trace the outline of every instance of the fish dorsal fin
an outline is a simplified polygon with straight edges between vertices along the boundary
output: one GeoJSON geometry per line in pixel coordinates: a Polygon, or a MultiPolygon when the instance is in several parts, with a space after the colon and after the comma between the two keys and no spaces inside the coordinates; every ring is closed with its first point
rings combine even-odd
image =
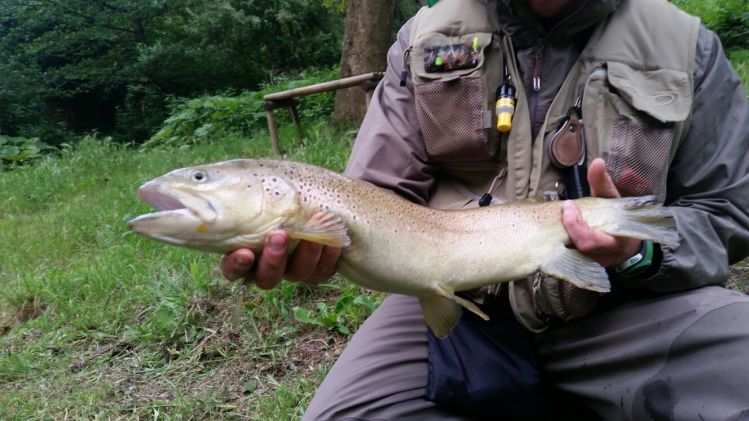
{"type": "Polygon", "coordinates": [[[338,247],[348,247],[351,243],[345,223],[336,214],[329,212],[320,212],[315,214],[308,220],[300,224],[291,224],[280,227],[286,231],[291,239],[295,239],[304,240],[320,244],[338,247]]]}

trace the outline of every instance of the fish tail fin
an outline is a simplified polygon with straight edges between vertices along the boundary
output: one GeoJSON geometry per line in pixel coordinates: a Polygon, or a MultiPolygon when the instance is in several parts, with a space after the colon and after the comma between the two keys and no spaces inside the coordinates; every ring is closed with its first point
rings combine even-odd
{"type": "Polygon", "coordinates": [[[442,339],[448,336],[460,320],[463,307],[485,320],[490,319],[487,315],[479,309],[475,303],[457,296],[453,293],[446,291],[439,287],[435,294],[431,294],[428,296],[423,296],[419,298],[426,324],[438,338],[442,339]]]}
{"type": "Polygon", "coordinates": [[[648,240],[672,247],[678,246],[680,240],[675,218],[671,209],[658,204],[656,196],[643,196],[614,199],[618,206],[612,217],[598,229],[610,235],[648,240]]]}
{"type": "Polygon", "coordinates": [[[555,278],[567,281],[580,288],[597,292],[610,292],[610,284],[606,270],[599,264],[582,254],[577,250],[560,247],[559,252],[540,267],[540,271],[555,278]]]}

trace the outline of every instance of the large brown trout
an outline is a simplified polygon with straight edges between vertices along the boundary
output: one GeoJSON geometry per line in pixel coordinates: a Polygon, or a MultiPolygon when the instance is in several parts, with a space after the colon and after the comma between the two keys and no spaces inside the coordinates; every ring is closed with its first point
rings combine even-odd
{"type": "MultiPolygon", "coordinates": [[[[472,302],[456,296],[456,292],[524,278],[538,271],[592,291],[607,292],[611,288],[605,269],[576,250],[566,247],[571,242],[561,220],[563,202],[526,201],[475,209],[451,211],[437,210],[414,204],[389,191],[318,167],[294,162],[263,160],[234,160],[176,170],[144,184],[139,191],[140,198],[160,211],[135,218],[129,224],[134,232],[169,244],[201,250],[226,253],[238,248],[249,248],[259,253],[269,232],[278,229],[287,231],[291,239],[310,241],[344,248],[337,269],[350,280],[367,288],[387,292],[413,295],[419,298],[427,324],[438,337],[447,336],[459,319],[462,306],[487,320],[486,315],[472,302]]],[[[593,228],[612,235],[630,237],[676,246],[679,238],[672,214],[668,208],[654,204],[652,197],[615,199],[588,198],[575,200],[585,221],[593,228]]]]}

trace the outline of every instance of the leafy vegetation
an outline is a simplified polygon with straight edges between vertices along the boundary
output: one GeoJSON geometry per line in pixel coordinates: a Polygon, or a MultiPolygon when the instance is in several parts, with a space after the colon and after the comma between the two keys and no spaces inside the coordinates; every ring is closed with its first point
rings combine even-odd
{"type": "Polygon", "coordinates": [[[0,171],[4,168],[25,164],[36,158],[40,157],[42,151],[49,147],[37,138],[27,138],[6,136],[0,135],[0,171]]]}
{"type": "MultiPolygon", "coordinates": [[[[164,123],[162,127],[145,145],[146,147],[190,144],[203,142],[229,135],[243,136],[250,135],[257,129],[267,127],[263,96],[270,93],[335,79],[338,73],[337,66],[324,70],[308,70],[293,79],[283,75],[276,78],[274,85],[265,85],[261,91],[248,91],[236,96],[219,95],[205,96],[183,101],[175,101],[172,114],[164,123]]],[[[301,118],[315,118],[330,115],[333,109],[334,93],[333,91],[301,98],[299,108],[301,118]]],[[[286,113],[278,112],[279,124],[287,121],[286,113]]]]}
{"type": "MultiPolygon", "coordinates": [[[[244,91],[255,91],[269,83],[276,84],[278,74],[295,74],[311,68],[329,68],[340,62],[346,2],[342,0],[311,1],[305,0],[165,0],[143,1],[113,0],[89,1],[79,0],[0,1],[0,134],[38,139],[52,145],[75,141],[75,135],[97,132],[124,142],[142,141],[151,137],[171,111],[170,105],[201,96],[232,96],[244,91]]],[[[416,10],[418,3],[413,0],[399,0],[394,26],[399,26],[416,10]]]]}
{"type": "Polygon", "coordinates": [[[747,93],[747,96],[749,96],[749,49],[738,49],[733,51],[729,55],[733,66],[742,82],[743,86],[747,93]]]}
{"type": "Polygon", "coordinates": [[[687,12],[701,18],[704,25],[718,34],[724,46],[727,50],[731,50],[739,48],[749,48],[749,9],[745,0],[672,0],[673,3],[687,12]]]}
{"type": "Polygon", "coordinates": [[[136,2],[121,0],[91,1],[73,0],[57,1],[38,0],[29,2],[4,1],[0,10],[0,95],[0,130],[5,134],[38,138],[50,144],[64,142],[69,134],[95,130],[129,140],[148,138],[168,114],[167,105],[171,97],[193,97],[202,94],[256,89],[276,73],[337,64],[339,59],[343,16],[318,2],[302,0],[205,1],[187,0],[136,2]]]}

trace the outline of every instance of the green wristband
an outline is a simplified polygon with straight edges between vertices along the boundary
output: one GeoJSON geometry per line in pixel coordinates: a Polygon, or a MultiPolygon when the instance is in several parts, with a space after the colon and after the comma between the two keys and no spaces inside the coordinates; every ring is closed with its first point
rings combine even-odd
{"type": "Polygon", "coordinates": [[[642,273],[652,265],[654,253],[654,246],[652,241],[643,241],[643,245],[639,252],[615,268],[616,275],[617,274],[624,277],[634,277],[642,273]]]}

